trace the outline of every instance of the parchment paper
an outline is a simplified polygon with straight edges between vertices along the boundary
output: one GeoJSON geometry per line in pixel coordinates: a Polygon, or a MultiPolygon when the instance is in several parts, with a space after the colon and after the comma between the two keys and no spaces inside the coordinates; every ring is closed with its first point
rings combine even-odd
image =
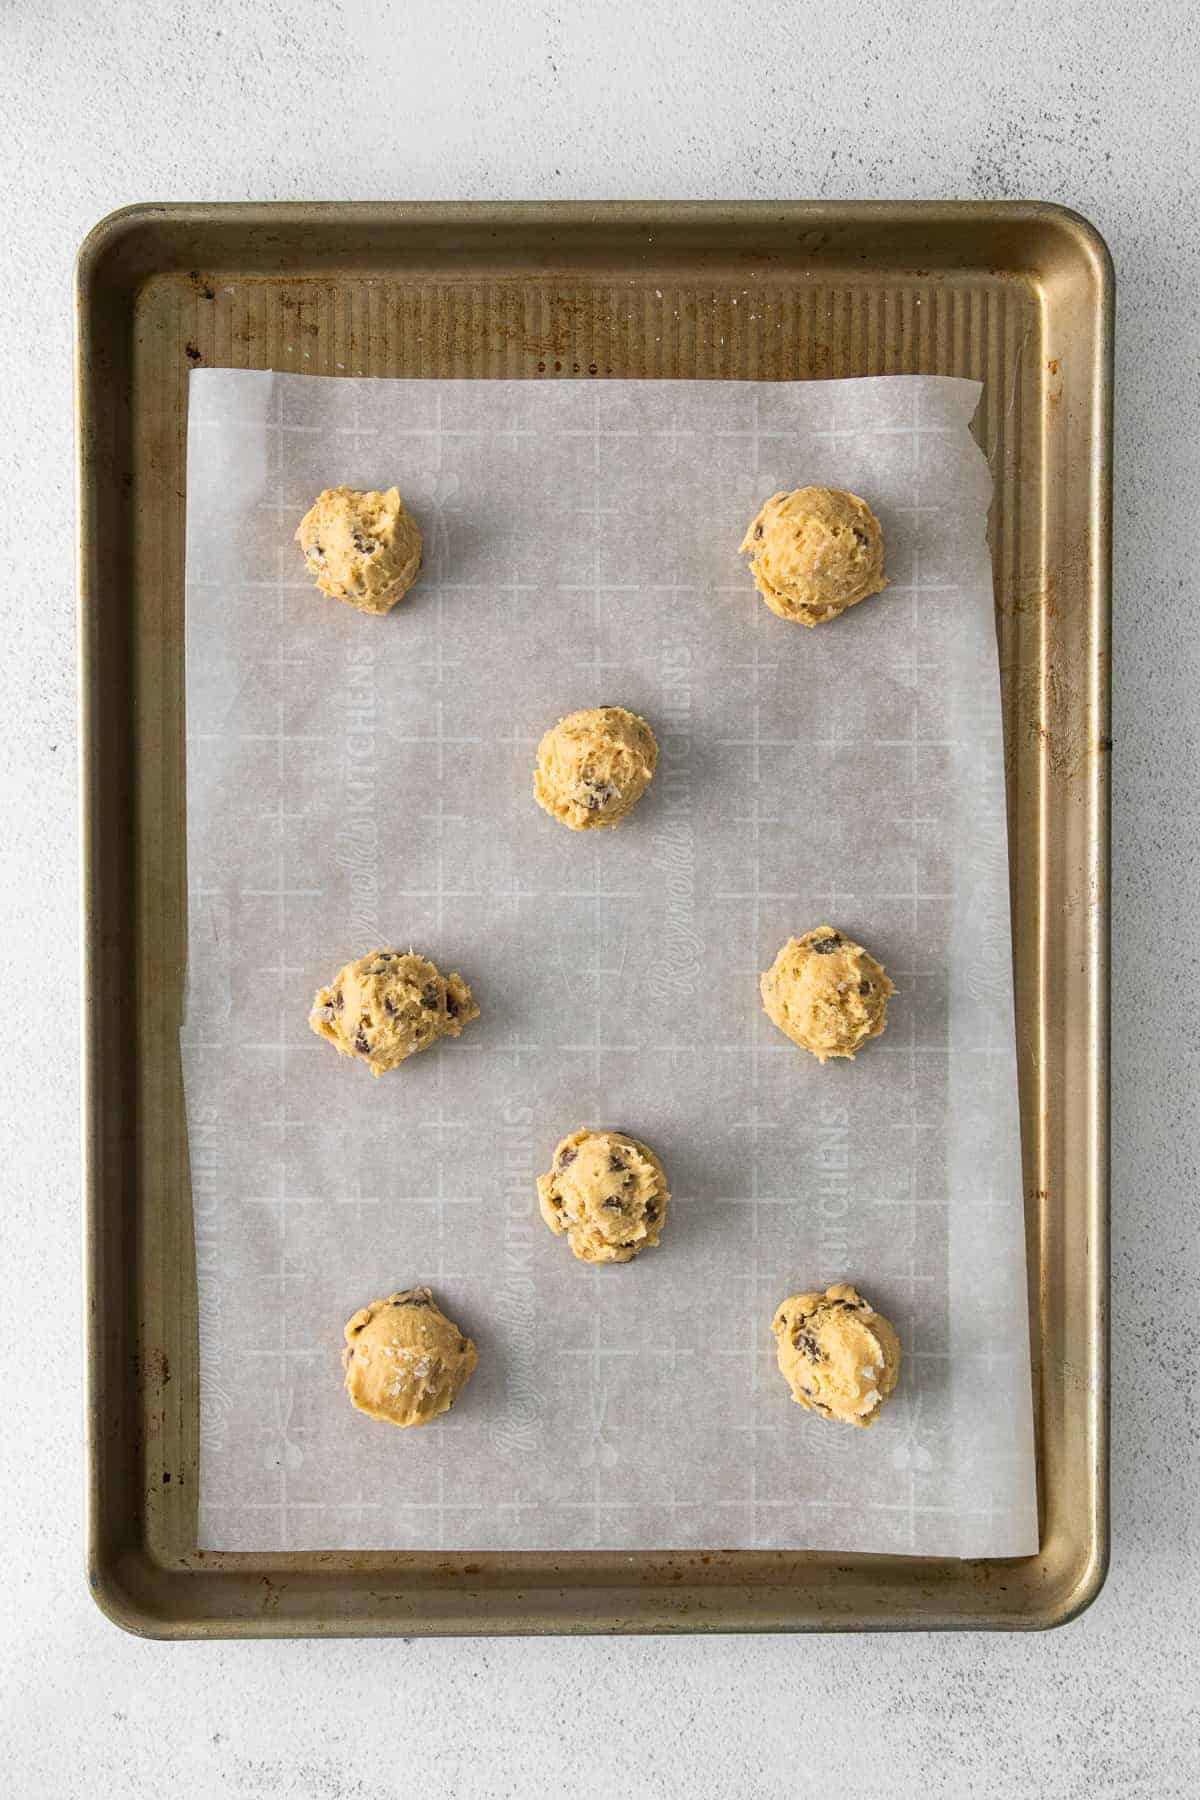
{"type": "Polygon", "coordinates": [[[182,1047],[190,1126],[201,1322],[201,1545],[228,1548],[808,1547],[979,1556],[1037,1549],[998,675],[985,521],[990,478],[968,430],[979,385],[924,377],[817,383],[378,381],[203,370],[190,376],[187,579],[189,983],[182,1047]],[[884,521],[888,590],[814,632],[776,620],[758,600],[735,546],[763,497],[805,482],[864,494],[884,521]],[[410,944],[467,977],[483,1010],[477,1024],[377,1082],[308,1031],[311,995],[350,956],[410,944]],[[624,1267],[587,1269],[539,1221],[533,1183],[560,1135],[581,1124],[627,1128],[660,1152],[675,1198],[661,1248],[624,1267]],[[905,1348],[900,1392],[871,1431],[837,1428],[795,1407],[775,1367],[769,1318],[786,1294],[848,1276],[897,1324],[905,1348]],[[451,1415],[403,1433],[355,1414],[341,1388],[342,1324],[363,1302],[422,1281],[480,1346],[480,1368],[451,1415]],[[822,1067],[786,1042],[760,1012],[756,978],[788,936],[828,921],[880,956],[898,986],[885,1034],[856,1060],[822,1067]],[[315,592],[291,533],[321,487],[397,484],[425,529],[426,567],[411,596],[386,619],[366,617],[315,592]],[[619,702],[650,718],[662,746],[658,776],[633,817],[613,834],[568,834],[532,804],[529,779],[540,733],[565,711],[619,702]]]}

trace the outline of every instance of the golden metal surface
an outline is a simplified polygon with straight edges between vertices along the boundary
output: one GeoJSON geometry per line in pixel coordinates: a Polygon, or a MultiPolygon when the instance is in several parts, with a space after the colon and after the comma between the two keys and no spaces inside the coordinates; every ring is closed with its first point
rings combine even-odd
{"type": "Polygon", "coordinates": [[[1068,1620],[1099,1591],[1107,1559],[1108,694],[1113,275],[1106,247],[1088,222],[1058,207],[1027,203],[540,204],[138,206],[105,219],[84,242],[76,268],[83,875],[89,1580],[101,1607],[122,1626],[151,1635],[1039,1627],[1068,1620]],[[653,1554],[215,1554],[196,1550],[199,1379],[192,1204],[178,1047],[186,943],[182,652],[186,371],[197,364],[368,375],[797,377],[940,372],[984,379],[978,430],[993,469],[992,550],[1005,711],[1018,1029],[1042,1551],[1030,1559],[977,1562],[723,1550],[653,1554]]]}

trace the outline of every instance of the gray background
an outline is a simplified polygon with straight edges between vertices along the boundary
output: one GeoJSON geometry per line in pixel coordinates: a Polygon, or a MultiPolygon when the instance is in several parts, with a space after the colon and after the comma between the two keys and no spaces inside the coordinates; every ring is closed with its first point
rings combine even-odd
{"type": "Polygon", "coordinates": [[[22,1795],[316,1796],[747,1795],[861,1790],[895,1796],[1180,1796],[1196,1789],[1197,1427],[1195,1392],[1197,957],[1198,644],[1190,563],[1200,471],[1197,22],[1185,0],[1144,9],[1114,4],[846,7],[578,1],[575,6],[235,4],[73,7],[7,0],[0,14],[0,98],[8,201],[0,337],[0,474],[7,502],[0,566],[4,628],[0,918],[14,1000],[1,1070],[4,1393],[0,1753],[22,1795]],[[1067,201],[1091,215],[1112,244],[1119,273],[1115,675],[1114,1570],[1090,1614],[1050,1637],[161,1646],[121,1637],[91,1606],[81,1576],[76,819],[69,270],[79,237],[112,206],[143,198],[521,196],[1032,196],[1067,201]]]}

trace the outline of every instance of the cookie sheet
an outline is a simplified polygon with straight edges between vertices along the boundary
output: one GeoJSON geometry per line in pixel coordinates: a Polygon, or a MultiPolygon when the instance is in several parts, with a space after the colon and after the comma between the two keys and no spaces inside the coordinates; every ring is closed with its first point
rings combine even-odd
{"type": "Polygon", "coordinates": [[[990,476],[969,431],[979,384],[927,376],[820,382],[366,380],[206,369],[190,375],[187,500],[188,1000],[182,1043],[195,1212],[201,1359],[200,1546],[227,1549],[612,1549],[778,1547],[964,1556],[1020,1555],[1037,1548],[1000,699],[986,526],[990,476]],[[845,486],[866,496],[884,522],[888,590],[813,632],[771,616],[735,548],[764,496],[803,483],[845,486]],[[311,995],[350,956],[410,944],[470,980],[483,1014],[466,1032],[377,1081],[308,1031],[311,995]],[[367,1300],[420,1281],[479,1345],[480,1368],[452,1412],[430,1428],[401,1432],[355,1414],[341,1388],[342,1324],[367,1300]],[[795,1406],[775,1367],[770,1315],[788,1292],[851,1278],[899,1328],[905,1353],[899,1393],[870,1431],[832,1426],[795,1406]],[[540,1222],[534,1184],[559,1136],[579,1125],[622,1127],[655,1146],[674,1192],[662,1246],[624,1267],[586,1268],[540,1222]],[[818,1066],[765,1020],[756,982],[784,938],[827,921],[865,942],[897,983],[886,1033],[851,1062],[818,1066]],[[317,594],[291,534],[321,487],[397,484],[424,528],[426,567],[411,595],[384,620],[317,594]],[[624,704],[652,721],[662,752],[655,783],[614,833],[569,834],[533,805],[529,779],[540,733],[567,710],[624,704]]]}

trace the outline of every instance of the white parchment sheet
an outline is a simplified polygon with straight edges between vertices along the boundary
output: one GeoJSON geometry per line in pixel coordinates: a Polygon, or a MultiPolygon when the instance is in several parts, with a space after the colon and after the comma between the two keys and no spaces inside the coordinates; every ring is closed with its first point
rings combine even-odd
{"type": "Polygon", "coordinates": [[[200,1544],[230,1549],[803,1547],[975,1556],[1037,1549],[998,672],[985,524],[989,474],[968,430],[979,385],[934,377],[803,383],[365,380],[207,370],[190,376],[187,577],[189,984],[182,1048],[190,1127],[202,1335],[200,1544]],[[768,613],[735,550],[763,498],[801,483],[845,486],[865,496],[883,519],[889,589],[812,632],[768,613]],[[414,947],[466,975],[483,1011],[468,1030],[378,1081],[308,1031],[311,996],[346,960],[381,946],[414,947]],[[626,1267],[587,1268],[539,1220],[533,1183],[559,1137],[579,1125],[623,1127],[656,1147],[675,1197],[662,1245],[626,1267]],[[341,1390],[342,1324],[363,1302],[420,1281],[479,1343],[480,1367],[451,1415],[405,1433],[357,1415],[341,1390]],[[869,1432],[830,1425],[795,1406],[775,1366],[769,1319],[784,1295],[849,1277],[898,1325],[905,1357],[898,1395],[869,1432]],[[761,1013],[756,980],[787,936],[826,921],[866,943],[896,980],[886,1033],[851,1062],[821,1066],[785,1041],[761,1013]],[[424,528],[427,565],[411,595],[387,618],[366,617],[314,590],[291,534],[319,489],[397,484],[424,528]],[[627,705],[652,721],[662,749],[656,781],[615,833],[569,834],[533,805],[529,784],[538,737],[562,713],[603,702],[627,705]]]}

